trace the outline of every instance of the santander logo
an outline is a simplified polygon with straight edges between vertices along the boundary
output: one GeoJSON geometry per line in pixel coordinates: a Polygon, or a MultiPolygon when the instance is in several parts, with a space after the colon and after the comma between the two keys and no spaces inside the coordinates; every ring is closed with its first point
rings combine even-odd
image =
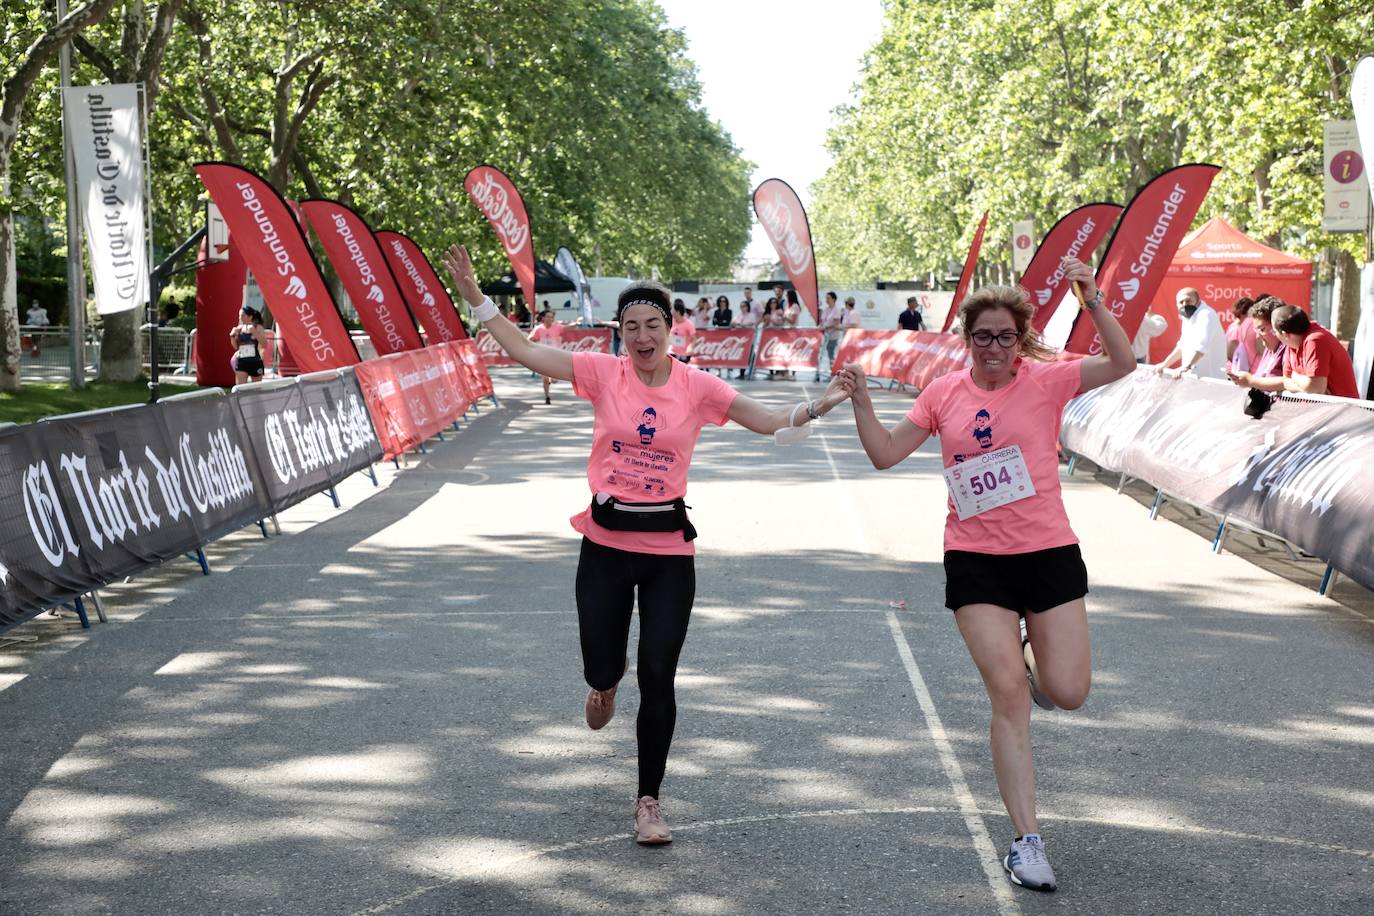
{"type": "Polygon", "coordinates": [[[1125,281],[1119,281],[1118,285],[1122,293],[1124,300],[1129,301],[1133,300],[1138,293],[1140,285],[1139,278],[1131,278],[1125,281]]]}
{"type": "Polygon", "coordinates": [[[369,300],[379,303],[383,302],[385,297],[379,286],[373,285],[369,291],[366,298],[369,300]]]}
{"type": "Polygon", "coordinates": [[[780,192],[762,197],[759,202],[758,213],[764,227],[779,253],[789,274],[795,275],[807,269],[811,263],[812,252],[810,244],[802,241],[794,227],[795,216],[788,200],[780,192]]]}
{"type": "Polygon", "coordinates": [[[1051,289],[1043,288],[1036,291],[1037,305],[1042,306],[1046,306],[1052,297],[1053,293],[1051,289]]]}
{"type": "Polygon", "coordinates": [[[289,279],[284,290],[288,294],[293,295],[302,300],[306,299],[307,293],[306,286],[299,276],[293,274],[289,279]]]}
{"type": "Polygon", "coordinates": [[[500,236],[509,256],[513,256],[523,250],[529,239],[529,226],[511,208],[509,202],[509,192],[500,184],[492,171],[485,171],[480,179],[469,188],[469,192],[500,236]]]}
{"type": "Polygon", "coordinates": [[[428,292],[425,292],[422,299],[422,302],[425,307],[430,308],[435,307],[435,299],[432,293],[428,292]]]}

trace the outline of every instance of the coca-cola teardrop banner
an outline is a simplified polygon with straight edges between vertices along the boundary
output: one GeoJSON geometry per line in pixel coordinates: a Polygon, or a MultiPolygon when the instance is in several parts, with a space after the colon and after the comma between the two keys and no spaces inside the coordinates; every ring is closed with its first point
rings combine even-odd
{"type": "Polygon", "coordinates": [[[536,309],[535,263],[528,215],[522,197],[509,178],[497,168],[489,165],[481,165],[472,169],[465,177],[464,185],[469,195],[489,221],[500,239],[532,314],[536,309]]]}
{"type": "Polygon", "coordinates": [[[468,335],[452,300],[429,261],[415,242],[401,232],[382,230],[375,233],[384,255],[412,313],[423,327],[429,344],[467,339],[468,335]]]}
{"type": "Polygon", "coordinates": [[[977,228],[968,253],[966,257],[950,308],[946,315],[942,328],[942,333],[948,331],[969,288],[980,251],[989,215],[985,210],[977,228]]]}
{"type": "MultiPolygon", "coordinates": [[[[1103,291],[1105,304],[1120,323],[1128,339],[1133,338],[1179,246],[1219,170],[1218,166],[1207,164],[1187,164],[1167,170],[1154,178],[1136,194],[1121,216],[1096,275],[1097,287],[1103,291]]],[[[1080,313],[1065,347],[1070,352],[1094,355],[1102,352],[1102,346],[1092,319],[1080,313]]]]}
{"type": "Polygon", "coordinates": [[[753,203],[756,215],[770,238],[790,280],[815,322],[819,326],[819,298],[814,253],[807,216],[798,195],[784,180],[771,178],[761,182],[753,192],[753,203]]]}
{"type": "Polygon", "coordinates": [[[1087,263],[1123,209],[1120,205],[1107,202],[1095,202],[1079,207],[1060,218],[1045,236],[1021,278],[1020,285],[1027,291],[1036,310],[1032,324],[1035,331],[1042,332],[1068,291],[1060,265],[1063,257],[1073,257],[1087,263]]]}
{"type": "Polygon", "coordinates": [[[360,359],[298,222],[284,199],[263,178],[239,166],[220,162],[200,162],[193,167],[218,207],[234,241],[256,280],[274,320],[276,331],[286,344],[295,365],[305,373],[357,364],[360,359]]]}
{"type": "Polygon", "coordinates": [[[366,222],[346,205],[333,200],[312,199],[301,202],[300,208],[319,240],[344,286],[373,345],[379,355],[419,349],[423,344],[397,283],[389,269],[381,249],[366,222]]]}

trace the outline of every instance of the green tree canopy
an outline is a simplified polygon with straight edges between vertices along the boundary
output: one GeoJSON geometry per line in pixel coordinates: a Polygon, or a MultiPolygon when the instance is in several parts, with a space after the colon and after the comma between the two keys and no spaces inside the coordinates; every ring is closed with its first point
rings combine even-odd
{"type": "Polygon", "coordinates": [[[1310,255],[1331,246],[1355,250],[1360,240],[1321,233],[1323,119],[1350,117],[1349,81],[1354,62],[1374,48],[1374,7],[1350,0],[1315,3],[1292,0],[1230,0],[1204,5],[1177,0],[1130,0],[1104,5],[1078,0],[921,0],[891,0],[881,38],[869,52],[855,102],[837,111],[828,141],[835,163],[814,188],[817,247],[821,267],[839,277],[917,277],[962,257],[981,211],[993,213],[984,250],[1005,250],[1011,220],[1033,217],[1042,231],[1067,210],[1093,199],[1125,202],[1155,173],[1180,162],[1207,161],[1224,167],[1199,216],[1223,215],[1237,226],[1287,250],[1310,255]]]}

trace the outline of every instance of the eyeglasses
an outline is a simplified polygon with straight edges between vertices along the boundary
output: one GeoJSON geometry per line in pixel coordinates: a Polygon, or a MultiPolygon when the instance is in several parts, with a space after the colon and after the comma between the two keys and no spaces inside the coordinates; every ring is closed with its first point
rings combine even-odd
{"type": "Polygon", "coordinates": [[[1008,330],[995,334],[985,330],[973,331],[970,337],[975,345],[985,348],[991,346],[994,340],[1004,349],[1010,348],[1016,344],[1020,337],[1017,332],[1008,330]]]}

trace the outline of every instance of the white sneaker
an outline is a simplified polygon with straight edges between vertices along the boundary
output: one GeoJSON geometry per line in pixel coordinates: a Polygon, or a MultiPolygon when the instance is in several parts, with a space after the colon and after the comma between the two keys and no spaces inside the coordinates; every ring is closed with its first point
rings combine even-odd
{"type": "Polygon", "coordinates": [[[1003,861],[1004,868],[1009,874],[1011,880],[1018,885],[1029,889],[1050,892],[1056,890],[1057,885],[1055,877],[1046,855],[1042,839],[1038,834],[1027,834],[1020,839],[1012,842],[1009,852],[1003,861]]]}

